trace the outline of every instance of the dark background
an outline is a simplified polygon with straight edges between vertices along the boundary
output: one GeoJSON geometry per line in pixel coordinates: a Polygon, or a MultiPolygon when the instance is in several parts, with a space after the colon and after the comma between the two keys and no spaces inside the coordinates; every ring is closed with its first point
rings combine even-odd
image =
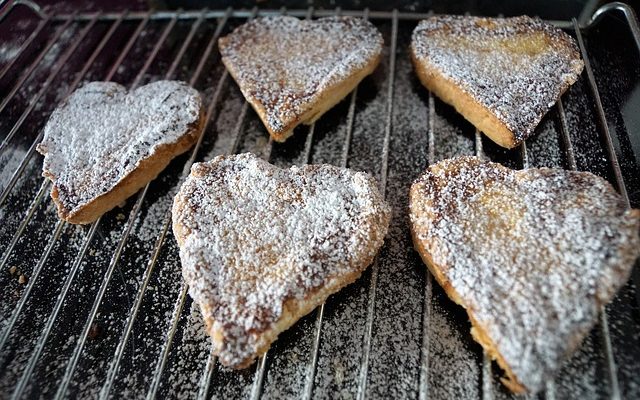
{"type": "MultiPolygon", "coordinates": [[[[250,8],[257,5],[261,8],[305,8],[312,6],[318,9],[332,9],[339,5],[344,9],[358,10],[367,7],[377,10],[390,10],[394,8],[404,11],[425,12],[431,10],[437,13],[452,13],[461,14],[467,12],[473,15],[495,15],[502,14],[506,16],[526,14],[539,16],[546,19],[567,20],[575,17],[581,20],[591,15],[594,9],[607,1],[589,0],[538,0],[524,1],[502,0],[463,0],[459,1],[433,0],[428,1],[402,0],[391,1],[385,0],[317,0],[313,1],[305,0],[243,0],[230,2],[221,0],[119,0],[106,2],[94,1],[65,0],[61,1],[49,0],[35,0],[38,4],[53,8],[60,12],[81,9],[86,11],[103,10],[145,10],[151,7],[158,9],[174,9],[179,8],[190,9],[207,7],[211,9],[223,9],[230,5],[236,8],[250,8]]],[[[626,1],[637,9],[638,1],[626,1]]]]}

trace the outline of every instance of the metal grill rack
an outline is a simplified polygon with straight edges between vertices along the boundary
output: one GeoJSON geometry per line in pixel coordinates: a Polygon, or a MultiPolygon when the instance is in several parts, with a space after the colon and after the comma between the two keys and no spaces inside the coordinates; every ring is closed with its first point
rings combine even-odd
{"type": "MultiPolygon", "coordinates": [[[[625,108],[640,71],[640,33],[633,10],[617,2],[601,7],[589,22],[551,21],[577,38],[586,67],[581,79],[562,98],[538,127],[538,134],[513,152],[498,148],[416,82],[407,53],[411,30],[427,14],[339,10],[219,10],[52,14],[29,1],[13,1],[0,10],[0,29],[10,23],[20,37],[9,57],[0,60],[0,286],[0,392],[3,398],[127,397],[374,398],[404,397],[435,398],[511,398],[499,382],[500,373],[468,335],[469,324],[464,311],[449,301],[412,250],[406,215],[408,187],[429,163],[459,154],[479,154],[515,168],[551,166],[592,171],[609,179],[632,207],[640,204],[638,133],[633,113],[625,108]],[[388,239],[373,266],[354,284],[335,295],[285,333],[257,363],[246,371],[230,371],[220,366],[210,351],[198,312],[182,282],[176,244],[169,229],[171,200],[191,164],[220,154],[251,151],[280,166],[326,162],[372,172],[394,210],[388,239]],[[59,221],[48,195],[50,184],[40,177],[41,158],[35,151],[46,119],[56,104],[86,80],[114,80],[131,88],[162,78],[185,80],[202,92],[207,106],[205,131],[191,152],[176,159],[161,175],[123,205],[89,226],[77,227],[59,221]],[[386,44],[384,62],[350,96],[310,127],[300,127],[286,144],[273,143],[218,59],[216,40],[251,17],[284,13],[308,19],[337,14],[367,17],[382,31],[386,44]]],[[[633,279],[603,313],[599,324],[542,395],[546,398],[640,398],[640,302],[637,291],[638,267],[633,279]]]]}

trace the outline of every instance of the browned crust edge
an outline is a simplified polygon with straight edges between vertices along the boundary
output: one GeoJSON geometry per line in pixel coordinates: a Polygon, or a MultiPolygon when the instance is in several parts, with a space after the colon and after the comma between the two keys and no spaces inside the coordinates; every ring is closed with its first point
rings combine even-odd
{"type": "Polygon", "coordinates": [[[93,222],[105,213],[111,210],[120,204],[158,176],[175,157],[185,152],[195,144],[204,127],[205,121],[205,115],[202,106],[198,121],[174,143],[160,145],[151,156],[141,161],[138,167],[118,182],[115,187],[108,192],[97,197],[73,211],[68,210],[59,198],[58,190],[53,175],[45,170],[42,174],[54,182],[51,192],[51,196],[57,208],[58,215],[61,219],[73,224],[88,224],[93,222]]]}
{"type": "MultiPolygon", "coordinates": [[[[244,87],[239,82],[238,77],[238,72],[228,60],[227,57],[222,57],[222,61],[225,66],[239,87],[243,95],[258,115],[272,138],[277,142],[283,142],[291,136],[295,128],[301,124],[305,124],[310,125],[319,119],[322,115],[341,101],[367,76],[374,72],[381,60],[382,56],[382,52],[380,52],[377,57],[373,58],[368,64],[345,79],[327,88],[318,94],[318,97],[311,107],[286,125],[281,132],[272,130],[267,122],[267,111],[260,101],[246,92],[244,87]]],[[[225,47],[225,37],[219,40],[219,47],[225,47]]]]}

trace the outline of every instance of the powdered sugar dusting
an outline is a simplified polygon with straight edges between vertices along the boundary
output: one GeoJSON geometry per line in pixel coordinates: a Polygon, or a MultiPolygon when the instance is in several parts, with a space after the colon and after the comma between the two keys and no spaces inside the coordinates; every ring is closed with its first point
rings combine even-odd
{"type": "Polygon", "coordinates": [[[205,319],[213,323],[212,329],[223,337],[213,342],[222,364],[238,367],[255,358],[257,350],[266,344],[261,334],[272,327],[280,319],[284,302],[289,299],[302,301],[324,286],[337,283],[348,275],[361,273],[382,244],[389,222],[389,209],[382,199],[372,178],[366,174],[324,165],[293,167],[287,170],[277,168],[249,153],[236,156],[219,156],[210,162],[194,164],[190,175],[175,200],[173,212],[174,231],[181,245],[180,253],[184,277],[190,288],[190,294],[202,308],[205,319]]]}
{"type": "Polygon", "coordinates": [[[68,213],[72,213],[97,197],[108,192],[139,166],[140,162],[152,156],[159,146],[176,142],[196,124],[200,116],[201,102],[198,92],[181,82],[171,81],[159,81],[139,88],[130,93],[121,85],[110,82],[91,82],[76,91],[54,111],[45,128],[43,141],[38,145],[38,151],[45,155],[43,169],[44,175],[51,178],[57,188],[61,204],[68,213]]]}
{"type": "Polygon", "coordinates": [[[441,75],[455,84],[498,117],[515,136],[516,143],[530,136],[543,116],[566,88],[575,82],[583,67],[576,44],[567,34],[545,22],[525,16],[510,18],[486,18],[451,16],[434,16],[419,23],[413,34],[411,48],[415,59],[426,66],[428,70],[441,75]]]}
{"type": "Polygon", "coordinates": [[[576,348],[595,323],[600,305],[608,302],[627,279],[640,247],[638,232],[640,217],[625,209],[624,202],[606,181],[588,173],[547,169],[532,169],[516,172],[471,156],[444,161],[432,167],[412,186],[411,203],[411,219],[418,238],[435,263],[477,321],[485,330],[518,379],[527,389],[536,392],[559,369],[566,354],[576,348]]]}
{"type": "Polygon", "coordinates": [[[338,17],[322,18],[314,21],[302,20],[292,17],[280,16],[255,19],[241,26],[228,36],[220,40],[220,50],[225,64],[238,83],[244,95],[250,103],[266,110],[266,116],[263,121],[272,132],[284,133],[296,125],[301,115],[309,110],[322,99],[323,92],[350,77],[376,60],[382,52],[382,36],[371,23],[362,19],[350,17],[338,17]]]}

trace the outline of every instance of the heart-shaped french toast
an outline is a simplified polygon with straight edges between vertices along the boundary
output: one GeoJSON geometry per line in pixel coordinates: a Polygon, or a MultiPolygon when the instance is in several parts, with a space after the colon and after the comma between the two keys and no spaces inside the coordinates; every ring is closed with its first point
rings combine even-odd
{"type": "Polygon", "coordinates": [[[280,142],[286,140],[299,123],[311,124],[353,90],[362,79],[373,72],[380,60],[383,42],[381,34],[370,22],[355,17],[332,17],[315,20],[300,20],[293,17],[280,16],[254,19],[237,28],[229,35],[218,40],[223,63],[237,83],[244,96],[257,112],[273,139],[280,142]]]}
{"type": "Polygon", "coordinates": [[[128,198],[153,179],[165,168],[174,157],[185,152],[195,143],[203,128],[204,114],[199,92],[180,81],[159,81],[138,88],[129,92],[121,85],[111,82],[91,82],[78,89],[53,112],[45,127],[43,140],[36,148],[44,156],[43,175],[53,182],[51,195],[57,207],[60,218],[71,223],[82,224],[90,223],[128,198]]]}
{"type": "Polygon", "coordinates": [[[454,106],[457,111],[500,146],[512,148],[518,145],[533,133],[542,118],[569,86],[576,81],[583,68],[578,47],[571,37],[560,29],[540,20],[526,16],[506,18],[488,18],[464,16],[440,15],[427,18],[420,22],[413,32],[410,51],[417,75],[423,84],[444,101],[454,106]]]}
{"type": "Polygon", "coordinates": [[[575,350],[596,323],[600,308],[609,302],[627,280],[640,251],[640,211],[626,209],[624,201],[605,180],[590,173],[541,168],[516,171],[473,157],[462,157],[442,161],[432,166],[413,184],[410,194],[410,213],[414,245],[437,280],[452,300],[466,308],[472,324],[471,334],[506,373],[505,385],[516,393],[539,391],[561,366],[562,362],[575,350]]]}
{"type": "Polygon", "coordinates": [[[194,164],[190,174],[175,198],[173,206],[173,231],[179,245],[184,277],[192,297],[200,306],[214,350],[222,364],[234,368],[244,368],[265,352],[278,335],[326,300],[328,296],[357,279],[372,262],[386,235],[390,219],[390,211],[377,189],[374,179],[367,174],[327,165],[313,165],[280,169],[248,153],[234,156],[220,156],[208,162],[194,164]]]}

